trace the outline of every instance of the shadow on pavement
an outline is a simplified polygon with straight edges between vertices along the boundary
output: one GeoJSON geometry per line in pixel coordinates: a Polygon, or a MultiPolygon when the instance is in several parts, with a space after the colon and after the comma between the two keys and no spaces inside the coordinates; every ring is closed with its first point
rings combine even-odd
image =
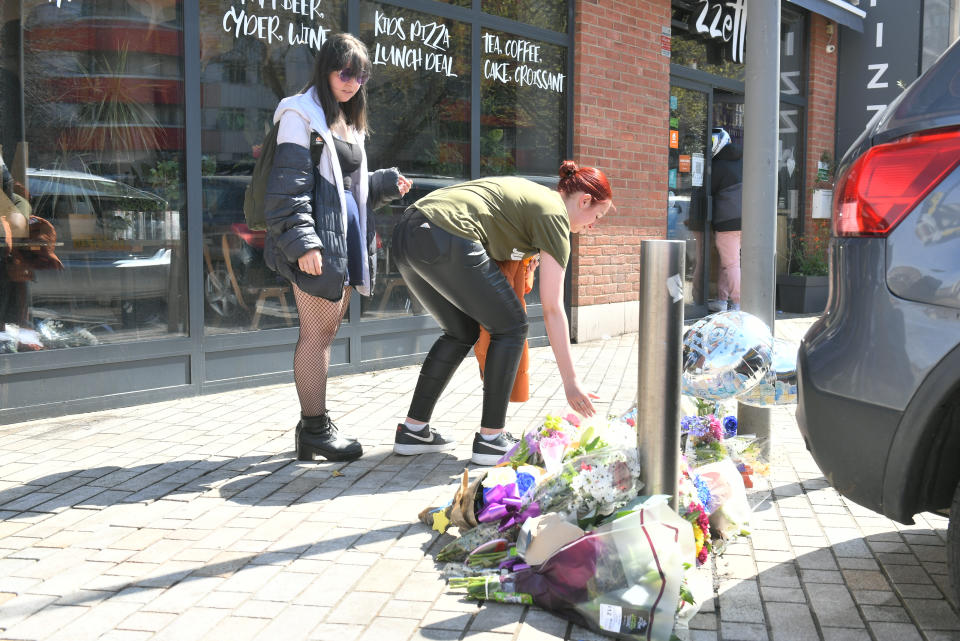
{"type": "Polygon", "coordinates": [[[436,472],[437,465],[452,458],[444,455],[423,455],[419,457],[390,456],[397,461],[395,465],[384,464],[383,456],[365,457],[351,463],[298,462],[291,452],[283,455],[249,456],[219,460],[198,459],[178,460],[155,464],[147,463],[131,467],[111,466],[71,470],[46,476],[0,491],[0,512],[5,520],[14,520],[74,507],[87,508],[103,508],[118,504],[142,502],[189,494],[206,494],[244,505],[286,505],[330,499],[342,494],[363,493],[405,492],[416,487],[442,486],[451,483],[453,476],[436,472]]]}

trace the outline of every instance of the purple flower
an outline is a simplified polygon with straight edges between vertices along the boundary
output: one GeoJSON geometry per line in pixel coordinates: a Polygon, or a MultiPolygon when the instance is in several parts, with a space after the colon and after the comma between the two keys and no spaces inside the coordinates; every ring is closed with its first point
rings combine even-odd
{"type": "Polygon", "coordinates": [[[695,437],[704,437],[709,431],[709,425],[705,423],[701,417],[690,416],[686,416],[681,419],[681,433],[685,432],[695,437]]]}
{"type": "Polygon", "coordinates": [[[534,454],[539,453],[539,440],[537,434],[533,432],[528,432],[525,436],[530,454],[534,454]]]}

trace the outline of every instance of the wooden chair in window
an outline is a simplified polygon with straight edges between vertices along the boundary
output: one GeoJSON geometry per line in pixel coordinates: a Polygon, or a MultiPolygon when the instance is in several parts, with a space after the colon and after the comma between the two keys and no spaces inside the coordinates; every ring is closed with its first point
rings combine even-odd
{"type": "Polygon", "coordinates": [[[249,312],[250,308],[247,302],[256,294],[256,299],[253,303],[253,313],[251,321],[251,328],[258,329],[261,317],[265,315],[283,318],[286,325],[291,326],[291,320],[297,314],[287,306],[286,295],[291,287],[285,285],[263,286],[247,286],[241,287],[233,267],[228,234],[222,234],[221,239],[221,247],[224,261],[231,285],[237,298],[239,306],[249,312]]]}

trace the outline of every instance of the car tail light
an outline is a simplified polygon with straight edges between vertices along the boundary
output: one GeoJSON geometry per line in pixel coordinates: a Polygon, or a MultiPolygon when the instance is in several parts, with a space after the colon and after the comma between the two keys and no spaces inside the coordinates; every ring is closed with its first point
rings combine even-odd
{"type": "Polygon", "coordinates": [[[946,176],[960,163],[960,130],[908,137],[894,142],[874,146],[855,161],[839,179],[834,198],[834,233],[839,236],[885,236],[946,176]]]}

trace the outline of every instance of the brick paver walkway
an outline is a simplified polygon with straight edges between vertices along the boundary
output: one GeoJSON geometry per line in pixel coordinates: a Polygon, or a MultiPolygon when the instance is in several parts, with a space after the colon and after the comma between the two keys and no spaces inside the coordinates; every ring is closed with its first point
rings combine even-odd
{"type": "MultiPolygon", "coordinates": [[[[363,459],[347,464],[296,462],[292,448],[297,405],[293,385],[274,386],[0,427],[0,639],[41,641],[244,640],[406,641],[410,639],[496,641],[599,638],[537,608],[468,602],[448,589],[432,556],[442,542],[415,518],[421,508],[446,500],[464,466],[480,410],[480,383],[471,360],[455,376],[436,413],[434,426],[460,440],[453,455],[395,456],[390,452],[395,424],[405,411],[418,369],[411,367],[336,378],[330,384],[330,405],[343,431],[359,435],[367,450],[363,459]]],[[[697,574],[714,593],[681,636],[694,640],[946,641],[960,638],[958,608],[946,599],[945,518],[926,514],[907,528],[841,499],[825,482],[800,440],[790,407],[774,410],[774,462],[769,482],[761,482],[750,497],[756,508],[752,537],[739,540],[697,574]]],[[[619,414],[630,407],[636,391],[636,334],[573,346],[580,377],[602,396],[601,410],[619,414]]],[[[562,388],[548,347],[532,350],[532,399],[511,407],[508,424],[515,433],[564,408],[562,388]]],[[[779,321],[778,333],[798,340],[810,319],[779,321]]]]}

